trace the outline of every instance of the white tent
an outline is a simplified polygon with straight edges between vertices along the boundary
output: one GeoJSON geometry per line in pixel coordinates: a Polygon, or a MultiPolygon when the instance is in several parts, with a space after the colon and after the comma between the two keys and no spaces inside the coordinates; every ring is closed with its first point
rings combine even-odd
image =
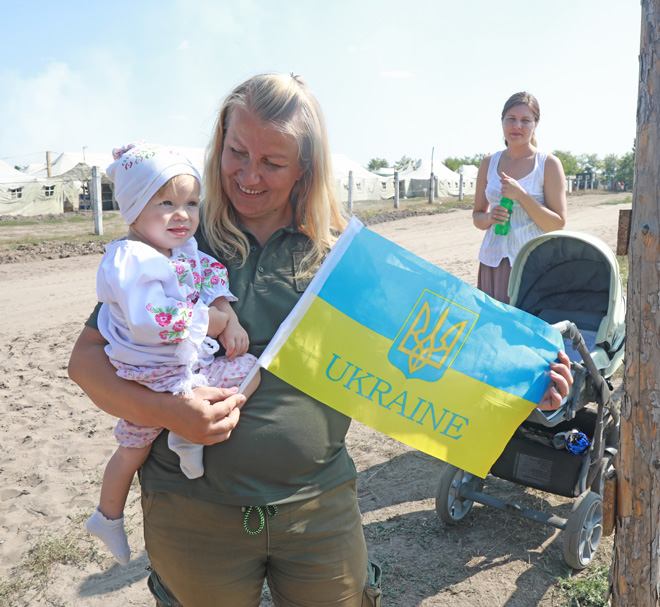
{"type": "Polygon", "coordinates": [[[463,194],[474,195],[476,188],[476,184],[477,176],[479,168],[477,166],[470,164],[466,165],[461,165],[459,168],[459,172],[463,177],[463,194]]]}
{"type": "Polygon", "coordinates": [[[479,169],[478,167],[472,164],[465,165],[461,165],[459,168],[459,173],[462,173],[465,179],[476,180],[479,169]]]}
{"type": "Polygon", "coordinates": [[[54,180],[46,180],[27,175],[15,169],[6,163],[0,160],[0,215],[22,215],[26,216],[44,214],[55,214],[63,212],[63,196],[61,184],[54,180]]]}
{"type": "MultiPolygon", "coordinates": [[[[406,197],[423,197],[428,195],[430,185],[431,171],[431,159],[421,159],[414,162],[410,169],[399,172],[399,179],[405,183],[404,189],[406,197]]],[[[452,171],[440,162],[433,162],[434,188],[434,194],[437,196],[458,196],[460,184],[460,175],[452,171]]]]}
{"type": "Polygon", "coordinates": [[[382,176],[372,173],[353,160],[342,154],[332,154],[332,164],[338,196],[342,202],[348,202],[349,172],[352,172],[353,182],[352,201],[377,201],[394,197],[394,182],[392,177],[382,176]]]}

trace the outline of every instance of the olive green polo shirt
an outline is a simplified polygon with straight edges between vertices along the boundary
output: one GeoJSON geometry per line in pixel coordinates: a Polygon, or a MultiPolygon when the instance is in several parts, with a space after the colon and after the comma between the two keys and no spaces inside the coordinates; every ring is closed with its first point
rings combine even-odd
{"type": "MultiPolygon", "coordinates": [[[[178,458],[167,446],[166,431],[154,443],[151,454],[142,470],[141,481],[145,490],[166,491],[233,505],[262,505],[290,502],[310,498],[356,477],[355,467],[346,449],[345,438],[350,422],[349,418],[304,394],[262,369],[260,386],[243,407],[239,423],[228,440],[204,449],[204,477],[188,480],[180,471],[178,458]]],[[[244,267],[228,263],[210,249],[199,232],[197,236],[200,250],[211,254],[228,267],[230,291],[239,299],[232,305],[250,339],[249,353],[259,357],[306,287],[305,281],[295,278],[296,267],[303,255],[309,238],[291,228],[285,228],[276,232],[262,248],[252,235],[246,232],[251,247],[244,267]]]]}

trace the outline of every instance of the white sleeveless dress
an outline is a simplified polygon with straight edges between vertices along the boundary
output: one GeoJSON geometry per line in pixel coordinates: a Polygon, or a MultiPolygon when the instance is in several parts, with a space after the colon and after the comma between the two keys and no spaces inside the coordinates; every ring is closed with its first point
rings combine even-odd
{"type": "MultiPolygon", "coordinates": [[[[517,201],[513,201],[509,233],[504,236],[495,234],[493,225],[489,227],[483,239],[478,258],[482,264],[492,267],[497,267],[506,256],[513,265],[514,258],[524,243],[545,232],[533,221],[517,201]]],[[[547,154],[537,151],[533,170],[526,176],[517,180],[523,189],[533,198],[545,206],[544,189],[544,171],[547,154]]],[[[498,151],[491,157],[487,177],[486,196],[491,207],[498,205],[502,196],[500,178],[497,170],[502,151],[498,151]]]]}

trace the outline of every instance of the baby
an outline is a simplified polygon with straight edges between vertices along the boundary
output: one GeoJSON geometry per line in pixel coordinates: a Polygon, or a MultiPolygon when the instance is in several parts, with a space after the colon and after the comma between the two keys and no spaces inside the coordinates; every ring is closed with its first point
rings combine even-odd
{"type": "MultiPolygon", "coordinates": [[[[190,161],[174,149],[140,142],[112,152],[115,160],[106,171],[115,184],[115,197],[128,227],[128,235],[108,245],[97,274],[97,297],[102,304],[98,314],[98,328],[108,343],[105,350],[120,377],[138,382],[154,390],[190,396],[194,387],[204,385],[223,387],[239,386],[256,364],[256,357],[247,354],[249,339],[229,304],[237,299],[230,293],[226,268],[212,257],[199,253],[194,236],[199,224],[201,177],[190,161]],[[219,345],[211,338],[218,338],[225,348],[226,356],[214,357],[219,345]]],[[[119,445],[105,468],[99,505],[86,524],[87,530],[102,540],[119,563],[126,565],[130,559],[130,550],[123,525],[123,512],[133,476],[149,455],[152,443],[163,429],[136,425],[127,420],[119,420],[114,433],[119,445]]],[[[194,444],[171,432],[167,444],[179,456],[181,470],[190,480],[203,475],[203,446],[194,444]]],[[[258,372],[243,393],[248,397],[255,390],[259,380],[258,372]]]]}

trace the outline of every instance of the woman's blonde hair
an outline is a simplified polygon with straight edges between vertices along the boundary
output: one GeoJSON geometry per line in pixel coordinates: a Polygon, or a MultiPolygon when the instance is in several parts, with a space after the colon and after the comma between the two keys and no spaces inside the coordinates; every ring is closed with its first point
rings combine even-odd
{"type": "MultiPolygon", "coordinates": [[[[535,120],[535,126],[540,121],[540,108],[537,99],[530,93],[524,91],[513,94],[506,102],[502,111],[501,119],[504,120],[505,116],[509,111],[512,108],[517,105],[526,105],[531,111],[535,120]]],[[[531,144],[535,147],[537,147],[535,135],[533,133],[531,140],[531,144]]],[[[508,146],[508,142],[505,141],[505,145],[508,146]]]]}
{"type": "Polygon", "coordinates": [[[220,251],[225,259],[237,259],[242,265],[248,255],[248,241],[238,227],[237,214],[222,187],[221,172],[221,160],[224,140],[232,113],[237,108],[242,108],[279,131],[293,136],[298,146],[298,162],[303,171],[302,177],[293,185],[290,198],[294,214],[294,226],[310,238],[311,246],[302,263],[307,270],[319,264],[347,224],[335,190],[326,127],[320,106],[300,76],[280,74],[263,74],[252,77],[237,87],[227,96],[221,108],[207,155],[205,175],[204,220],[202,228],[207,241],[214,250],[220,251]]]}

